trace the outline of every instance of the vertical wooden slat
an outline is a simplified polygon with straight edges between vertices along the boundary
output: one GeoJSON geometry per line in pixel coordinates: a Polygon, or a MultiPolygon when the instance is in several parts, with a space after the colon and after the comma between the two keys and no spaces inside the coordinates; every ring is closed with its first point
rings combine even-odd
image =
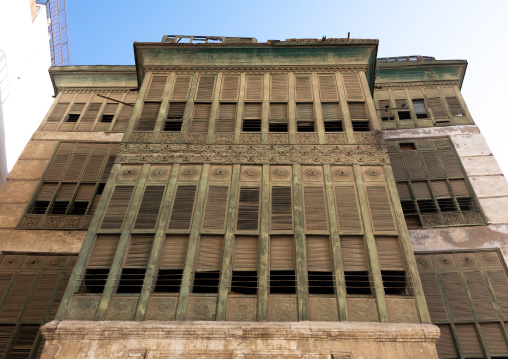
{"type": "Polygon", "coordinates": [[[292,199],[291,186],[273,186],[271,189],[271,220],[270,222],[272,230],[293,230],[292,205],[292,199]]]}
{"type": "Polygon", "coordinates": [[[120,229],[123,223],[126,212],[131,198],[134,190],[134,186],[117,186],[114,191],[111,199],[108,206],[103,219],[101,229],[120,229]]]}
{"type": "Polygon", "coordinates": [[[215,81],[217,76],[212,74],[201,74],[199,77],[199,81],[197,89],[195,101],[211,101],[213,97],[215,81]]]}
{"type": "Polygon", "coordinates": [[[164,186],[146,186],[144,194],[141,203],[136,221],[134,227],[136,229],[154,229],[157,221],[160,207],[165,188],[164,186]]]}
{"type": "Polygon", "coordinates": [[[316,186],[304,185],[303,188],[304,205],[305,215],[305,227],[306,231],[328,231],[328,221],[326,205],[323,186],[316,186]]]}
{"type": "Polygon", "coordinates": [[[336,185],[334,188],[335,198],[335,202],[337,210],[339,229],[340,233],[358,233],[362,232],[361,219],[359,214],[356,190],[353,184],[349,185],[336,185]]]}
{"type": "Polygon", "coordinates": [[[252,230],[256,231],[258,229],[259,215],[259,207],[260,189],[256,187],[241,187],[239,195],[238,214],[237,219],[237,230],[252,230]]]}
{"type": "Polygon", "coordinates": [[[175,198],[169,224],[169,229],[189,229],[191,222],[192,215],[194,207],[194,202],[196,194],[196,185],[179,185],[176,191],[175,198]]]}
{"type": "Polygon", "coordinates": [[[201,227],[205,230],[223,230],[225,222],[227,208],[229,187],[226,185],[210,185],[208,191],[207,197],[206,206],[204,210],[203,227],[201,227]]]}
{"type": "Polygon", "coordinates": [[[220,101],[230,101],[234,102],[238,101],[238,97],[240,80],[240,75],[232,74],[224,74],[222,77],[222,84],[220,96],[220,101]]]}
{"type": "Polygon", "coordinates": [[[306,239],[307,239],[307,265],[308,271],[316,271],[331,272],[332,270],[331,250],[330,245],[330,240],[328,236],[314,236],[308,235],[306,239]]]}
{"type": "Polygon", "coordinates": [[[390,203],[387,194],[386,187],[383,185],[371,185],[366,187],[366,193],[374,232],[392,231],[396,231],[390,203]]]}

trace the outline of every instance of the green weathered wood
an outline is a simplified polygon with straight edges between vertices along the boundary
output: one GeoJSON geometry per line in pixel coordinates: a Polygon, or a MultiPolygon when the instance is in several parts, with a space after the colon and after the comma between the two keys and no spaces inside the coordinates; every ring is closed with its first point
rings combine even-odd
{"type": "Polygon", "coordinates": [[[268,318],[268,286],[269,264],[269,232],[270,210],[270,166],[264,163],[263,168],[261,194],[260,219],[260,232],[258,252],[258,304],[257,315],[258,321],[266,321],[268,318]]]}
{"type": "Polygon", "coordinates": [[[339,72],[335,73],[336,78],[336,82],[338,86],[339,100],[340,107],[342,111],[343,117],[343,125],[347,140],[347,144],[354,144],[355,142],[350,113],[349,110],[348,104],[346,99],[346,95],[342,79],[342,75],[339,72]]]}
{"type": "Polygon", "coordinates": [[[159,111],[151,138],[151,142],[158,142],[159,136],[164,126],[169,105],[169,100],[173,86],[176,76],[175,72],[171,72],[168,77],[163,94],[161,104],[159,111]]]}
{"type": "Polygon", "coordinates": [[[216,119],[218,115],[217,110],[219,106],[219,99],[222,81],[223,74],[222,72],[217,75],[214,86],[213,98],[211,107],[210,111],[209,122],[208,130],[206,138],[206,143],[208,144],[213,142],[213,137],[215,130],[216,119]]]}
{"type": "Polygon", "coordinates": [[[296,114],[295,91],[295,76],[293,72],[288,73],[288,88],[289,92],[288,97],[288,122],[289,120],[288,126],[289,144],[296,144],[296,133],[297,129],[296,122],[296,114]]]}
{"type": "Polygon", "coordinates": [[[452,334],[455,340],[454,339],[454,344],[458,354],[458,357],[462,359],[463,358],[465,358],[465,356],[461,346],[458,339],[458,335],[454,324],[451,324],[450,327],[452,334]]]}
{"type": "Polygon", "coordinates": [[[164,193],[155,234],[150,256],[148,261],[147,268],[143,285],[140,295],[134,320],[143,320],[145,316],[150,295],[156,283],[159,260],[162,255],[162,251],[166,237],[165,233],[169,217],[173,197],[176,191],[176,186],[178,175],[180,168],[180,164],[174,164],[171,171],[168,184],[164,193]]]}
{"type": "Polygon", "coordinates": [[[378,307],[379,317],[381,322],[387,322],[389,321],[387,308],[380,266],[378,258],[376,245],[370,218],[366,193],[362,177],[361,168],[359,165],[355,164],[353,167],[360,205],[362,220],[365,231],[366,245],[368,261],[371,275],[373,279],[376,302],[378,307]]]}
{"type": "Polygon", "coordinates": [[[240,76],[240,81],[239,96],[237,106],[237,111],[235,124],[234,141],[235,144],[239,144],[241,135],[242,127],[242,121],[244,109],[245,86],[246,78],[243,72],[240,76]]]}
{"type": "Polygon", "coordinates": [[[39,126],[38,125],[37,131],[42,131],[44,126],[45,125],[48,118],[58,103],[62,95],[62,92],[61,92],[57,94],[56,97],[51,105],[51,106],[45,115],[44,119],[42,121],[39,126]]]}
{"type": "Polygon", "coordinates": [[[468,119],[469,124],[474,125],[474,121],[469,110],[465,101],[462,95],[458,86],[454,86],[454,90],[457,98],[460,104],[468,119]]]}
{"type": "Polygon", "coordinates": [[[209,164],[203,164],[200,179],[195,207],[192,219],[191,229],[186,257],[184,266],[179,297],[176,313],[176,320],[185,320],[186,316],[188,301],[197,251],[200,234],[201,222],[202,219],[206,196],[207,182],[210,166],[209,164]]]}
{"type": "Polygon", "coordinates": [[[221,266],[221,276],[220,281],[219,294],[217,303],[216,320],[226,320],[227,303],[231,281],[232,264],[235,236],[235,223],[239,189],[240,165],[236,164],[233,167],[228,206],[226,224],[226,231],[224,239],[223,252],[221,266]]]}
{"type": "Polygon", "coordinates": [[[436,272],[435,274],[438,285],[438,288],[440,292],[447,315],[448,321],[453,322],[453,315],[451,309],[450,303],[446,294],[445,287],[441,276],[439,272],[436,272]]]}
{"type": "Polygon", "coordinates": [[[121,275],[124,259],[130,240],[132,227],[136,218],[144,191],[146,181],[150,165],[145,163],[142,168],[131,199],[127,213],[125,217],[119,241],[115,253],[103,293],[99,302],[95,316],[95,320],[104,320],[109,304],[111,298],[117,287],[117,282],[121,275]]]}
{"type": "Polygon", "coordinates": [[[388,192],[394,213],[404,258],[405,258],[409,275],[413,283],[413,289],[420,321],[423,323],[431,323],[431,320],[422,286],[410,237],[405,220],[397,190],[395,181],[391,166],[385,164],[384,168],[387,181],[388,192]]]}
{"type": "Polygon", "coordinates": [[[268,144],[269,122],[270,100],[269,101],[270,81],[270,74],[264,74],[263,81],[263,96],[262,111],[262,115],[261,124],[262,122],[261,131],[261,144],[268,144]]]}
{"type": "Polygon", "coordinates": [[[491,358],[491,357],[489,353],[486,341],[480,327],[480,323],[476,322],[474,324],[480,343],[480,345],[485,356],[485,358],[491,358]]]}
{"type": "Polygon", "coordinates": [[[299,320],[306,321],[310,320],[308,290],[307,270],[306,249],[304,222],[303,202],[302,183],[301,168],[299,164],[293,166],[293,209],[295,236],[295,259],[297,280],[298,314],[299,320]]]}
{"type": "Polygon", "coordinates": [[[121,164],[115,164],[112,168],[109,177],[102,194],[100,200],[90,224],[75,264],[71,274],[65,291],[55,318],[57,320],[64,320],[70,304],[73,296],[80,284],[79,281],[84,273],[89,256],[95,242],[96,234],[98,230],[114,188],[116,178],[121,168],[121,164]]]}
{"type": "Polygon", "coordinates": [[[365,95],[366,103],[368,110],[369,118],[372,130],[377,131],[381,131],[380,121],[378,118],[377,112],[371,94],[368,82],[366,77],[365,72],[361,71],[359,73],[359,78],[365,95]]]}
{"type": "MultiPolygon", "coordinates": [[[[113,131],[113,129],[123,108],[123,107],[128,106],[122,103],[118,103],[117,109],[116,110],[112,121],[109,126],[108,131],[113,131]]],[[[122,102],[126,102],[125,100],[127,96],[127,93],[121,95],[121,100],[122,102]]]]}
{"type": "Polygon", "coordinates": [[[193,112],[194,106],[194,100],[197,88],[199,78],[198,74],[194,74],[192,78],[190,86],[188,99],[185,108],[183,117],[181,130],[180,134],[179,143],[184,143],[186,136],[188,132],[189,124],[191,120],[193,112]]]}
{"type": "Polygon", "coordinates": [[[57,131],[61,128],[62,124],[65,120],[68,114],[69,114],[78,95],[77,93],[73,95],[73,97],[68,106],[67,109],[62,117],[59,121],[56,128],[57,130],[57,131]]]}
{"type": "Polygon", "coordinates": [[[121,142],[129,142],[132,134],[137,123],[143,108],[144,103],[144,99],[151,79],[151,72],[149,76],[145,76],[144,80],[139,90],[137,99],[134,105],[134,107],[128,122],[128,124],[121,142]]]}
{"type": "Polygon", "coordinates": [[[313,100],[315,115],[315,126],[318,138],[318,144],[325,144],[326,142],[324,126],[323,116],[320,98],[318,74],[314,72],[312,74],[312,82],[313,94],[314,102],[313,100]]]}
{"type": "Polygon", "coordinates": [[[338,224],[333,187],[331,170],[330,165],[324,165],[323,167],[325,188],[326,192],[326,198],[328,210],[330,227],[330,235],[332,255],[332,259],[334,282],[337,295],[339,320],[344,321],[348,320],[347,303],[347,297],[345,279],[343,274],[342,255],[340,244],[340,237],[338,231],[338,224]]]}

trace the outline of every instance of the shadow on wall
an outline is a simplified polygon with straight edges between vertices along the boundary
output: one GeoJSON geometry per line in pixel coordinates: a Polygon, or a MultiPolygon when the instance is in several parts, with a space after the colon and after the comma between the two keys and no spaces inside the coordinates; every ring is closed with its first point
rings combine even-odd
{"type": "Polygon", "coordinates": [[[7,162],[6,158],[5,137],[4,114],[4,109],[10,97],[10,93],[8,73],[7,68],[7,60],[5,52],[0,48],[0,186],[5,181],[8,173],[7,170],[7,162]]]}

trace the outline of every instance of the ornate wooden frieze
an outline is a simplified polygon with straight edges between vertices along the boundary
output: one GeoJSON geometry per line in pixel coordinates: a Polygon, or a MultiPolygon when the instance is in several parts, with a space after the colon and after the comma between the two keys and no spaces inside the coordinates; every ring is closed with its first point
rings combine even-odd
{"type": "Polygon", "coordinates": [[[422,82],[400,83],[390,83],[384,84],[376,83],[375,88],[376,90],[385,89],[395,89],[418,88],[423,88],[440,86],[441,87],[449,87],[460,86],[459,81],[440,81],[438,82],[422,82]]]}
{"type": "Polygon", "coordinates": [[[221,164],[248,163],[290,164],[294,163],[303,164],[352,164],[373,165],[388,164],[389,162],[387,154],[381,145],[254,145],[225,145],[215,144],[211,145],[203,144],[147,144],[123,143],[120,148],[116,162],[129,164],[142,163],[212,163],[221,164]]]}
{"type": "Polygon", "coordinates": [[[307,65],[303,64],[293,66],[289,65],[261,66],[226,66],[195,66],[191,67],[175,66],[162,66],[158,65],[148,66],[144,66],[144,70],[147,72],[160,73],[167,73],[175,70],[178,73],[268,73],[307,72],[352,72],[367,71],[367,65],[352,65],[354,64],[336,66],[326,65],[307,65]]]}

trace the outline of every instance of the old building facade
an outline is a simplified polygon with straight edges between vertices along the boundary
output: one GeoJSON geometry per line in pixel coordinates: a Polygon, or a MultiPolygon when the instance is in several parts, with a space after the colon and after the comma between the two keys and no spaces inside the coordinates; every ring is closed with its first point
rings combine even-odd
{"type": "Polygon", "coordinates": [[[308,39],[260,42],[250,38],[184,37],[166,35],[161,43],[134,43],[136,66],[74,66],[50,68],[56,99],[0,191],[2,251],[0,259],[0,348],[6,357],[39,356],[45,339],[44,358],[90,357],[183,358],[207,357],[232,358],[502,357],[508,354],[506,321],[507,279],[503,252],[507,237],[505,204],[508,186],[472,118],[460,93],[467,62],[439,61],[427,56],[376,59],[378,40],[308,39]]]}

